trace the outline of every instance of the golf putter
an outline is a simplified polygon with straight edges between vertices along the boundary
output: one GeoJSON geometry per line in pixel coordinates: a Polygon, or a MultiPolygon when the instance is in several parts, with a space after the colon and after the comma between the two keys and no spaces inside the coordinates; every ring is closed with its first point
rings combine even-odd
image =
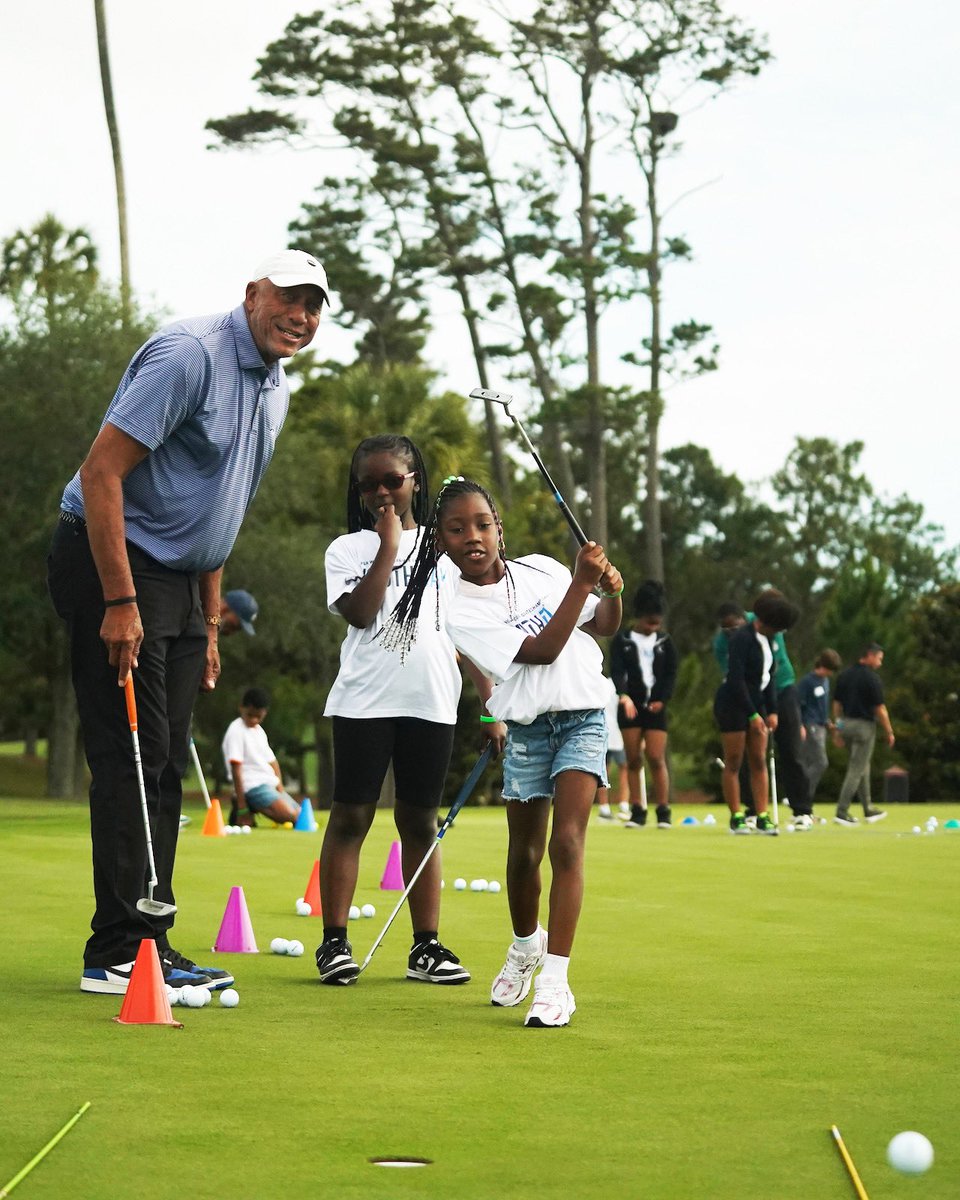
{"type": "Polygon", "coordinates": [[[128,719],[131,734],[141,805],[150,875],[148,883],[148,896],[138,900],[136,906],[138,910],[152,916],[159,917],[171,915],[177,911],[176,905],[154,900],[154,890],[158,883],[147,804],[138,731],[137,711],[132,672],[127,677],[125,685],[125,695],[128,719]]]}
{"type": "Polygon", "coordinates": [[[444,836],[474,789],[490,760],[493,748],[492,744],[488,742],[461,788],[446,817],[439,828],[435,839],[408,883],[386,923],[359,967],[358,976],[365,970],[409,895],[417,880],[444,836]]]}
{"type": "Polygon", "coordinates": [[[768,761],[769,765],[770,789],[774,824],[778,824],[778,806],[777,783],[775,757],[773,751],[771,750],[768,761]]]}
{"type": "Polygon", "coordinates": [[[578,522],[570,510],[545,465],[531,442],[521,422],[511,411],[510,406],[514,398],[512,395],[481,388],[475,388],[469,394],[470,398],[480,399],[500,404],[518,431],[552,493],[575,538],[580,546],[586,545],[587,538],[578,522]]]}

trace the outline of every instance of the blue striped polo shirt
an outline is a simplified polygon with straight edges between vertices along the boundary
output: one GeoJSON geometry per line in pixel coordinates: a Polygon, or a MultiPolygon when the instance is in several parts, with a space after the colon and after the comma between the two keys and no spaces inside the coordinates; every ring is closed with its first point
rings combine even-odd
{"type": "MultiPolygon", "coordinates": [[[[231,312],[181,321],[160,330],[143,345],[131,361],[103,419],[145,446],[151,453],[129,473],[122,486],[127,539],[165,566],[190,573],[219,569],[231,551],[248,507],[269,464],[289,406],[289,387],[280,363],[265,364],[253,340],[242,304],[231,312]]],[[[79,471],[64,490],[61,507],[83,517],[84,513],[79,471]]]]}

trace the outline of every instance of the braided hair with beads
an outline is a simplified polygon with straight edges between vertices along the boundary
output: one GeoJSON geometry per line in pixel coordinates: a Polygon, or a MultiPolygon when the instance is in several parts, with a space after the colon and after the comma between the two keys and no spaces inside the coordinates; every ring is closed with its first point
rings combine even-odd
{"type": "Polygon", "coordinates": [[[489,506],[497,527],[499,557],[504,562],[509,610],[513,614],[515,603],[515,589],[506,556],[502,522],[492,496],[481,484],[460,476],[448,476],[441,485],[425,527],[418,553],[412,568],[409,582],[392,613],[385,623],[380,636],[385,650],[399,650],[402,663],[415,642],[422,599],[432,577],[436,594],[435,629],[440,629],[439,577],[436,568],[442,554],[437,535],[439,524],[445,507],[459,497],[469,494],[477,494],[483,497],[489,506]]]}
{"type": "Polygon", "coordinates": [[[358,468],[362,459],[370,454],[381,453],[391,454],[407,462],[410,469],[415,471],[419,490],[414,493],[411,509],[412,516],[417,525],[424,525],[430,513],[430,504],[427,471],[421,452],[414,442],[405,436],[396,434],[384,434],[367,438],[360,442],[352,456],[346,500],[347,528],[349,533],[374,528],[375,518],[363,503],[360,493],[358,468]]]}

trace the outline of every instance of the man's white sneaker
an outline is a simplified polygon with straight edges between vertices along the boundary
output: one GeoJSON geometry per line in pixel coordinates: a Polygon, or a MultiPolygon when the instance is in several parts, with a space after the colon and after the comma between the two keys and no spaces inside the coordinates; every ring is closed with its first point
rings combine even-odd
{"type": "Polygon", "coordinates": [[[569,1025],[570,1017],[577,1010],[573,994],[566,982],[540,977],[535,980],[534,999],[524,1021],[525,1026],[536,1027],[559,1027],[569,1025]]]}
{"type": "Polygon", "coordinates": [[[491,987],[491,1002],[494,1006],[509,1007],[519,1004],[529,993],[535,972],[542,964],[547,952],[547,931],[538,926],[536,939],[532,944],[534,948],[527,952],[512,943],[508,950],[506,961],[491,987]]]}

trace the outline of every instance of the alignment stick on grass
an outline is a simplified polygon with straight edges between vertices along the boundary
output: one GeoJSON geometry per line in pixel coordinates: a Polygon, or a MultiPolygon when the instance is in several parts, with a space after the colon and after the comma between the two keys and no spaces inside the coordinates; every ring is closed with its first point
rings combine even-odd
{"type": "Polygon", "coordinates": [[[79,1110],[37,1154],[37,1155],[0,1190],[0,1200],[8,1197],[18,1183],[22,1181],[66,1134],[86,1111],[90,1106],[91,1102],[87,1100],[79,1110]]]}
{"type": "Polygon", "coordinates": [[[831,1129],[831,1133],[850,1176],[859,1200],[870,1200],[837,1126],[833,1125],[831,1129]]]}

